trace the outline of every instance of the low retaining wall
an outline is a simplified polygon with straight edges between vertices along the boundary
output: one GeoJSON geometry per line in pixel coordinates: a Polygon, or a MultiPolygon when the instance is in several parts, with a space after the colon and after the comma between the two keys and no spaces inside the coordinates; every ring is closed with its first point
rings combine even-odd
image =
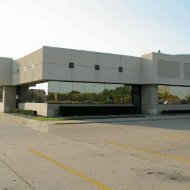
{"type": "Polygon", "coordinates": [[[47,103],[19,103],[19,109],[28,110],[33,110],[37,111],[37,113],[38,115],[47,116],[47,111],[48,107],[47,103]]]}

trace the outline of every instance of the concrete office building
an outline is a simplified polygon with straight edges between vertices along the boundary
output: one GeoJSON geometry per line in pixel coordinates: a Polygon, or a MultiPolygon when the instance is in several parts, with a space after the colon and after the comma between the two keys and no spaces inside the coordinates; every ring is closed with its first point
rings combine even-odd
{"type": "Polygon", "coordinates": [[[190,110],[190,55],[171,55],[160,53],[154,53],[146,54],[141,57],[136,57],[104,53],[77,50],[60,48],[48,47],[45,46],[38,50],[17,60],[9,58],[0,58],[0,112],[10,112],[12,108],[28,109],[37,111],[39,115],[48,116],[55,116],[59,115],[59,110],[60,106],[69,106],[74,108],[79,105],[86,106],[94,106],[98,107],[105,106],[124,106],[126,110],[128,106],[135,105],[138,113],[149,114],[159,114],[163,110],[190,110]]]}

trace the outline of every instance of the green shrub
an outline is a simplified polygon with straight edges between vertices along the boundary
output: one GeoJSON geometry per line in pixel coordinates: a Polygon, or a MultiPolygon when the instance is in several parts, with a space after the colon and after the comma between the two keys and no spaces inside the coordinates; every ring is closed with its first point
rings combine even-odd
{"type": "Polygon", "coordinates": [[[17,113],[27,115],[36,116],[37,115],[37,111],[33,110],[23,110],[15,108],[13,108],[12,111],[13,113],[17,113]]]}

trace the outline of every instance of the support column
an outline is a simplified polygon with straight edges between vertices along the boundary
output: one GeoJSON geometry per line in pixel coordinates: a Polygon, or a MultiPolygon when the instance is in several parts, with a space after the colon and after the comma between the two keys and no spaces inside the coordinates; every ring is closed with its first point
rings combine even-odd
{"type": "Polygon", "coordinates": [[[144,114],[153,115],[157,115],[158,113],[158,85],[143,85],[142,88],[142,94],[141,98],[142,106],[142,113],[144,114]]]}
{"type": "Polygon", "coordinates": [[[12,108],[15,108],[16,106],[16,87],[14,86],[4,86],[3,95],[4,110],[5,114],[6,112],[10,112],[12,108]]]}

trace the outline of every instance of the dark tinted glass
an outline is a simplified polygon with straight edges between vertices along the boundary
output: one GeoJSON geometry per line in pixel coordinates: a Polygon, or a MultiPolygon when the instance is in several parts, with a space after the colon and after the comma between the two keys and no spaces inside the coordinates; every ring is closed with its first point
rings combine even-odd
{"type": "Polygon", "coordinates": [[[46,81],[45,83],[41,83],[30,85],[24,85],[20,87],[20,102],[23,103],[31,102],[32,103],[45,103],[47,102],[48,88],[48,84],[46,81]]]}
{"type": "Polygon", "coordinates": [[[190,104],[190,87],[173,86],[159,85],[158,88],[158,103],[161,104],[190,104]]]}
{"type": "Polygon", "coordinates": [[[93,83],[89,83],[69,82],[65,82],[51,81],[47,83],[49,87],[48,96],[48,102],[51,103],[58,103],[79,104],[131,104],[131,86],[126,85],[122,84],[111,84],[93,83]]]}

